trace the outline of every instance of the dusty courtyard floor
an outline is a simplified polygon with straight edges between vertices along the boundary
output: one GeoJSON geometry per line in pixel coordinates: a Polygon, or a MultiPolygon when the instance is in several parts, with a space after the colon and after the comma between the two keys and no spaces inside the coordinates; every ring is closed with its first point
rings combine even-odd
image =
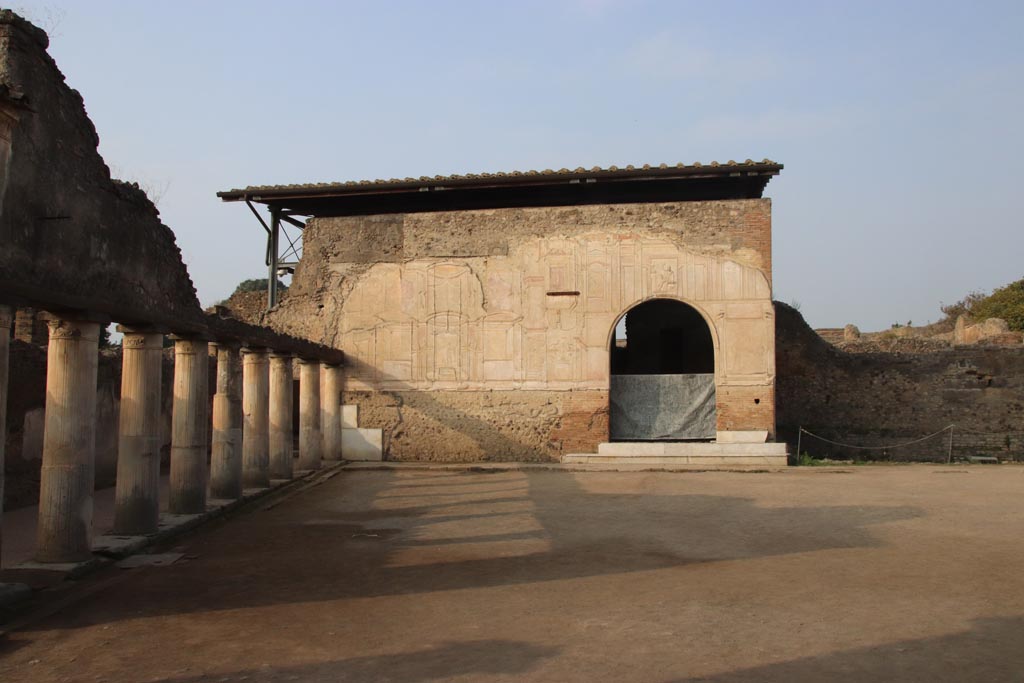
{"type": "Polygon", "coordinates": [[[101,572],[74,589],[91,595],[0,640],[0,681],[23,681],[646,681],[1024,681],[1024,467],[914,467],[848,469],[804,468],[778,473],[625,473],[393,471],[347,471],[313,490],[199,532],[181,544],[186,557],[172,566],[101,572]]]}

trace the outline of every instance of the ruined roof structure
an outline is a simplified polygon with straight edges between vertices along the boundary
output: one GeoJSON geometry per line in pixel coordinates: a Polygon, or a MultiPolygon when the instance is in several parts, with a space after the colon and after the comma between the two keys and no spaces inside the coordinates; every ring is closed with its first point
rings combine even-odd
{"type": "Polygon", "coordinates": [[[303,227],[303,253],[287,295],[264,317],[273,327],[346,350],[346,399],[360,426],[349,430],[352,447],[394,460],[511,460],[576,462],[627,457],[634,462],[665,457],[709,465],[784,465],[785,444],[774,444],[774,326],[771,299],[771,202],[762,195],[769,180],[783,169],[781,163],[747,161],[492,173],[334,183],[256,186],[217,193],[225,201],[266,204],[271,211],[270,239],[280,219],[303,227]],[[615,329],[625,315],[628,343],[620,344],[615,329]]]}

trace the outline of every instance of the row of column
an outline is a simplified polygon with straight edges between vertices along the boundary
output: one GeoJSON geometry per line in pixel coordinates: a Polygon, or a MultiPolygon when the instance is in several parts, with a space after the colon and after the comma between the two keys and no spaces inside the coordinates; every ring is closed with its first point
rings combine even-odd
{"type": "MultiPolygon", "coordinates": [[[[175,347],[168,512],[175,514],[204,513],[208,497],[229,500],[241,497],[245,488],[267,487],[272,480],[293,477],[293,356],[288,353],[217,342],[216,386],[212,406],[212,431],[209,407],[209,341],[174,336],[175,347]]],[[[95,442],[96,388],[100,323],[85,320],[55,319],[49,322],[47,381],[36,561],[71,562],[89,558],[91,551],[95,442]]],[[[123,361],[115,503],[114,534],[143,535],[157,531],[160,511],[161,386],[163,334],[148,330],[123,328],[123,361]]],[[[342,371],[340,366],[299,358],[300,376],[298,469],[318,469],[322,460],[341,460],[341,403],[342,371]]],[[[5,422],[9,328],[9,308],[0,305],[0,430],[5,422]]],[[[0,449],[0,478],[4,453],[0,449]]]]}

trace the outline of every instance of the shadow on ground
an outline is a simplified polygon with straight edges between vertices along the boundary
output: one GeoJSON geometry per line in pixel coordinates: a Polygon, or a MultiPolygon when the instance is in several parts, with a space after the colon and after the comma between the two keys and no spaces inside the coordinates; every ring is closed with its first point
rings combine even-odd
{"type": "Polygon", "coordinates": [[[120,590],[124,602],[100,595],[61,615],[57,627],[70,628],[120,619],[292,604],[528,584],[604,575],[634,573],[706,563],[879,545],[870,527],[920,516],[920,511],[908,506],[761,507],[748,498],[650,490],[644,483],[648,475],[619,475],[614,491],[586,491],[575,474],[511,471],[488,474],[436,472],[350,471],[271,510],[251,514],[211,528],[189,540],[186,560],[170,567],[139,569],[120,590]]]}
{"type": "Polygon", "coordinates": [[[160,683],[214,683],[239,680],[325,682],[356,681],[360,682],[397,680],[407,683],[441,680],[470,675],[524,674],[534,668],[543,660],[558,655],[558,648],[537,646],[529,643],[498,640],[480,640],[463,642],[446,642],[436,646],[413,652],[361,657],[290,667],[271,667],[213,674],[155,679],[160,683]]]}
{"type": "Polygon", "coordinates": [[[859,683],[866,681],[984,681],[988,683],[1018,683],[1024,679],[1024,617],[977,619],[970,630],[933,638],[898,641],[877,647],[853,649],[703,677],[674,679],[673,683],[747,683],[819,681],[859,683]]]}

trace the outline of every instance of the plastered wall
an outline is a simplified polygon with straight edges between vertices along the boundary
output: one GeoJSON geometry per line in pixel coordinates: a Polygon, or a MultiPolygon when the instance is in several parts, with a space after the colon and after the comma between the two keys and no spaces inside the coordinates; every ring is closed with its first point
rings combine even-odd
{"type": "Polygon", "coordinates": [[[344,348],[348,359],[346,386],[352,400],[363,402],[363,426],[384,428],[389,457],[417,459],[493,459],[495,451],[516,453],[515,459],[551,459],[567,452],[587,451],[606,439],[610,333],[617,319],[632,306],[651,298],[676,298],[696,308],[708,323],[714,340],[719,430],[774,430],[774,323],[770,279],[770,204],[765,200],[476,211],[316,220],[307,228],[304,257],[287,298],[269,317],[272,326],[344,348]],[[505,425],[508,416],[485,409],[481,392],[508,392],[514,426],[505,425]],[[582,403],[593,419],[585,419],[552,392],[592,392],[582,403]],[[398,407],[413,405],[418,420],[435,421],[437,428],[401,426],[398,407]],[[562,422],[576,424],[570,447],[560,435],[562,422]],[[370,398],[382,391],[393,399],[370,398]],[[437,445],[425,443],[436,432],[437,445]],[[431,395],[409,399],[420,391],[431,395]]]}

